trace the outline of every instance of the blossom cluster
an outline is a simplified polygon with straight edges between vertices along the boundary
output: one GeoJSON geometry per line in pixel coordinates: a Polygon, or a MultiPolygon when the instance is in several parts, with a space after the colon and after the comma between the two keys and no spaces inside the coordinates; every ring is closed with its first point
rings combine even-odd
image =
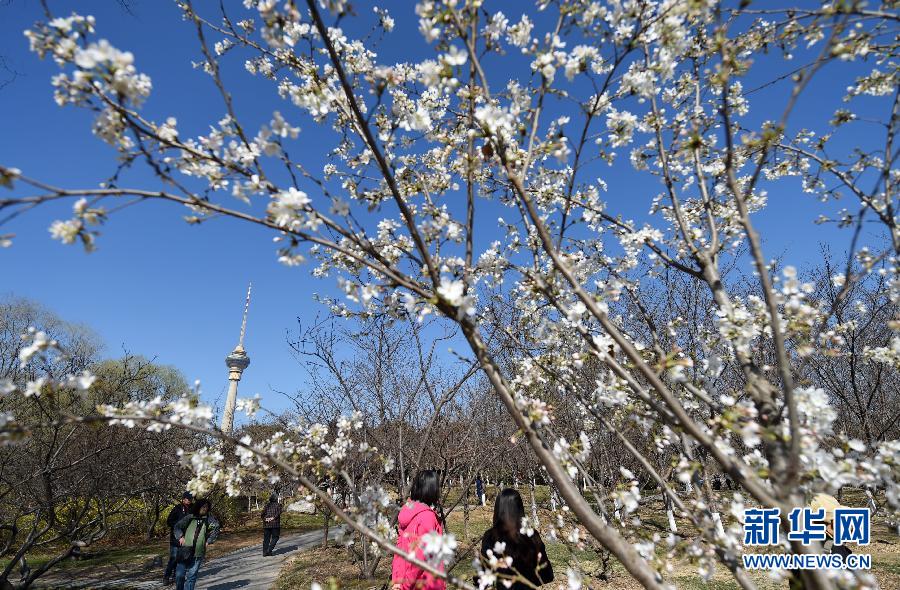
{"type": "MultiPolygon", "coordinates": [[[[192,224],[224,213],[272,228],[278,261],[292,267],[310,262],[314,276],[336,281],[339,295],[320,298],[339,317],[443,318],[460,333],[518,425],[543,444],[571,481],[594,477],[604,438],[639,443],[621,453],[635,462],[609,473],[598,513],[619,513],[608,525],[659,573],[676,552],[691,559],[705,578],[736,553],[735,534],[719,514],[733,510],[697,482],[727,473],[761,503],[851,484],[884,488],[890,511],[897,511],[896,445],[871,432],[869,402],[891,411],[891,379],[853,380],[830,376],[887,371],[893,380],[900,365],[898,174],[885,154],[895,134],[896,117],[885,116],[878,140],[852,131],[872,122],[867,112],[876,103],[888,113],[897,83],[889,2],[873,9],[829,4],[807,10],[749,12],[710,1],[646,0],[547,2],[506,14],[477,1],[421,0],[415,4],[416,28],[432,55],[386,62],[374,37],[397,34],[395,19],[381,7],[365,15],[376,33],[362,38],[346,1],[314,2],[334,18],[270,0],[245,0],[242,18],[223,28],[183,4],[184,13],[213,39],[197,69],[222,87],[221,69],[236,55],[249,74],[269,83],[282,108],[250,119],[227,100],[203,133],[191,138],[174,115],[153,120],[142,113],[152,85],[130,54],[95,36],[95,19],[77,15],[37,24],[27,33],[33,52],[53,59],[63,71],[53,81],[57,102],[97,111],[94,131],[128,162],[147,161],[172,194],[151,191],[114,193],[167,198],[186,208],[192,224]],[[844,272],[805,270],[792,252],[773,262],[760,222],[771,202],[811,194],[822,222],[853,231],[844,272]],[[826,129],[799,127],[791,121],[770,120],[756,74],[764,70],[782,95],[805,99],[808,80],[825,63],[853,74],[826,129]],[[680,507],[701,534],[685,543],[671,530],[664,560],[656,557],[661,538],[636,526],[638,508],[651,501],[636,483],[649,466],[671,474],[658,485],[685,486],[680,507]],[[317,129],[315,166],[295,157],[306,149],[300,127],[317,129]],[[869,387],[870,400],[855,408],[853,397],[869,387]],[[793,484],[790,495],[773,482],[793,484]]],[[[223,483],[232,494],[254,478],[273,477],[268,460],[289,471],[332,478],[355,453],[374,458],[389,472],[392,461],[354,438],[361,420],[352,416],[324,424],[294,424],[264,441],[242,440],[232,456],[215,446],[190,456],[198,490],[223,483]]],[[[143,420],[208,427],[210,412],[188,398],[172,403],[153,400],[103,412],[128,427],[143,420]]],[[[52,237],[91,248],[105,219],[104,192],[79,191],[71,219],[53,222],[52,237]]],[[[375,485],[359,492],[355,515],[386,538],[383,489],[375,485]]],[[[50,337],[35,333],[23,349],[23,363],[54,350],[50,337]]],[[[554,534],[577,546],[585,534],[575,525],[553,521],[554,534]]],[[[435,564],[453,554],[450,539],[428,538],[435,564]]],[[[16,188],[29,183],[18,170],[0,167],[0,184],[16,188]]],[[[36,380],[23,386],[24,395],[38,396],[57,384],[36,380]]],[[[71,375],[61,385],[80,390],[91,386],[90,375],[71,375]]],[[[503,562],[503,547],[496,547],[483,580],[503,562]]],[[[260,403],[242,399],[240,409],[253,416],[260,403]]],[[[568,574],[570,587],[580,587],[581,574],[568,574]]]]}

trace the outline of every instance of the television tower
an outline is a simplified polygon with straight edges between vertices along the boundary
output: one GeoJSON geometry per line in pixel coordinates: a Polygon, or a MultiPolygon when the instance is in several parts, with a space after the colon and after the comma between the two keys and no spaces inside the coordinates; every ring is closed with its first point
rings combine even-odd
{"type": "Polygon", "coordinates": [[[229,387],[220,428],[225,434],[230,434],[233,426],[238,386],[242,373],[250,365],[250,359],[243,347],[252,287],[252,282],[248,287],[239,340],[238,344],[234,349],[224,360],[229,370],[229,387]]]}

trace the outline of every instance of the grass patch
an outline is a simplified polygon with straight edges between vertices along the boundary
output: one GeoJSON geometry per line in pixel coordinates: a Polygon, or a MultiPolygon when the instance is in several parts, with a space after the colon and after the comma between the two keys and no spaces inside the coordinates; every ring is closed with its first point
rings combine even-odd
{"type": "MultiPolygon", "coordinates": [[[[83,557],[66,559],[58,563],[40,580],[45,582],[60,578],[71,578],[83,570],[99,578],[111,574],[139,579],[160,576],[169,554],[168,531],[165,536],[149,542],[140,538],[106,539],[85,549],[83,557]]],[[[214,558],[242,548],[262,543],[262,527],[259,513],[250,513],[223,529],[217,541],[209,547],[208,558],[214,558]]],[[[322,516],[294,513],[284,513],[282,519],[282,535],[319,529],[322,525],[322,516]]],[[[26,556],[29,566],[35,569],[59,554],[49,551],[45,553],[33,553],[26,556]]],[[[7,559],[0,561],[0,569],[10,563],[7,559]]]]}
{"type": "Polygon", "coordinates": [[[359,568],[351,562],[348,552],[345,548],[332,546],[327,549],[319,547],[301,552],[285,567],[275,586],[275,590],[293,590],[301,588],[308,588],[313,580],[321,583],[325,588],[329,588],[329,582],[334,582],[343,590],[362,590],[379,589],[390,579],[390,558],[382,558],[375,576],[370,579],[361,579],[359,568]]]}
{"type": "MultiPolygon", "coordinates": [[[[277,588],[284,590],[291,588],[306,588],[314,580],[329,588],[326,581],[333,579],[337,588],[353,590],[380,589],[388,579],[390,572],[389,558],[384,558],[374,579],[360,579],[358,569],[345,549],[336,547],[325,551],[318,549],[303,552],[285,566],[277,588]]],[[[641,587],[627,573],[615,558],[610,557],[605,580],[598,577],[603,569],[599,553],[589,548],[577,549],[545,539],[549,557],[556,573],[556,581],[544,587],[550,590],[564,589],[567,566],[576,563],[586,576],[584,588],[596,590],[637,590],[641,587]]],[[[461,551],[471,550],[452,570],[453,575],[470,581],[474,573],[471,562],[479,550],[481,534],[490,527],[492,518],[492,500],[487,507],[471,507],[467,535],[461,505],[448,515],[448,530],[457,537],[461,551]]],[[[895,532],[876,519],[872,529],[873,543],[857,552],[872,554],[873,573],[882,590],[900,590],[900,540],[895,532]]],[[[685,559],[674,564],[674,570],[665,577],[678,589],[697,590],[739,590],[739,586],[725,567],[717,563],[715,576],[707,582],[698,575],[696,565],[685,559]]],[[[668,526],[661,501],[641,507],[640,514],[645,530],[666,534],[668,526]]],[[[787,589],[787,583],[774,580],[765,572],[747,572],[761,590],[787,589]]],[[[857,490],[846,490],[841,503],[852,506],[865,506],[865,494],[857,490]]],[[[678,519],[679,534],[689,539],[697,533],[687,520],[678,519]]],[[[719,500],[726,506],[733,492],[723,491],[719,500]]],[[[549,512],[540,511],[541,523],[548,522],[549,512]]],[[[722,514],[727,527],[732,519],[726,514],[722,514]]],[[[526,496],[526,510],[530,511],[529,500],[526,496]]],[[[537,496],[543,495],[539,485],[537,496]]],[[[661,557],[664,549],[658,547],[661,557]]]]}

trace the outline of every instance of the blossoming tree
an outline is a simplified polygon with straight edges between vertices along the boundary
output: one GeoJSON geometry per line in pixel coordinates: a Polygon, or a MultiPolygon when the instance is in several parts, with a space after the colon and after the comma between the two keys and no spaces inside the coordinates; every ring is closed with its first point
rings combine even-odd
{"type": "MultiPolygon", "coordinates": [[[[369,27],[390,36],[396,21],[383,9],[356,16],[344,0],[245,0],[243,9],[211,11],[178,1],[203,50],[199,67],[221,93],[221,112],[206,135],[188,137],[178,129],[177,114],[155,121],[142,110],[153,87],[134,56],[96,36],[102,25],[85,15],[50,18],[25,32],[35,53],[60,65],[52,86],[57,103],[94,110],[94,133],[118,151],[119,166],[148,166],[160,183],[144,186],[57,187],[9,166],[0,168],[0,181],[13,191],[0,205],[15,211],[58,199],[73,199],[73,217],[52,224],[52,237],[89,248],[119,202],[162,200],[182,208],[191,224],[222,215],[272,229],[280,261],[336,280],[347,299],[333,304],[338,313],[422,317],[435,314],[457,327],[480,370],[566,505],[567,516],[550,523],[550,536],[578,544],[584,532],[613,555],[644,588],[666,588],[670,560],[689,555],[707,576],[718,563],[745,589],[756,585],[740,566],[741,538],[737,521],[745,504],[780,508],[784,517],[814,492],[858,484],[886,493],[885,519],[899,509],[900,445],[896,439],[857,439],[835,430],[830,398],[813,365],[847,354],[846,338],[868,314],[837,314],[857,286],[875,287],[888,338],[859,352],[853,361],[892,372],[900,368],[898,182],[897,16],[890,3],[833,2],[808,8],[756,9],[747,2],[620,0],[542,0],[507,15],[482,0],[421,0],[415,7],[420,31],[434,55],[386,64],[364,39],[369,27]],[[771,196],[801,191],[819,200],[820,220],[846,230],[820,238],[840,242],[841,261],[827,299],[788,261],[770,261],[758,226],[771,196]],[[625,468],[599,495],[582,493],[586,458],[600,435],[614,437],[677,512],[699,531],[690,542],[667,542],[645,530],[634,513],[642,497],[633,472],[625,468]],[[239,55],[248,76],[264,78],[284,104],[260,129],[249,128],[222,78],[225,57],[239,55]],[[833,114],[811,126],[791,123],[822,69],[849,71],[856,80],[849,88],[818,84],[814,100],[839,105],[833,114]],[[301,122],[335,131],[327,165],[318,171],[296,156],[301,122]],[[713,467],[739,485],[741,493],[723,507],[698,472],[713,467]],[[696,322],[677,305],[658,304],[675,280],[687,288],[700,312],[696,322]],[[575,432],[560,422],[559,412],[581,417],[575,432]],[[635,201],[650,212],[639,221],[628,219],[635,201]],[[668,473],[661,472],[659,457],[675,457],[668,473]]],[[[339,472],[360,422],[351,416],[328,427],[310,423],[270,440],[237,440],[235,458],[214,447],[192,454],[198,492],[217,483],[233,488],[274,466],[329,503],[313,475],[339,472]]],[[[208,410],[189,403],[157,402],[103,408],[105,419],[152,428],[210,429],[208,410]]],[[[384,490],[374,485],[334,512],[384,551],[393,551],[384,490]]],[[[870,583],[868,576],[807,570],[801,576],[809,589],[870,583]]],[[[425,567],[440,576],[456,542],[449,537],[428,539],[425,567]]],[[[35,333],[20,362],[53,352],[53,344],[35,333]]],[[[481,575],[481,586],[492,583],[501,555],[481,575]]],[[[15,431],[15,416],[3,416],[0,429],[15,431]]],[[[794,553],[815,552],[817,547],[792,544],[794,553]]],[[[569,584],[580,587],[580,573],[572,569],[569,584]]]]}
{"type": "Polygon", "coordinates": [[[88,415],[94,405],[162,397],[173,401],[190,390],[177,371],[128,354],[121,359],[101,361],[97,356],[101,346],[95,334],[81,326],[70,324],[30,301],[3,297],[0,301],[0,380],[0,413],[15,413],[18,431],[4,430],[4,436],[16,435],[16,444],[0,446],[0,584],[2,588],[31,586],[35,581],[64,561],[89,555],[98,541],[122,534],[122,530],[144,531],[148,540],[153,537],[167,503],[190,472],[181,466],[174,448],[190,451],[197,436],[183,431],[156,433],[140,429],[128,430],[104,424],[86,424],[68,417],[88,415]],[[67,355],[21,365],[17,354],[28,345],[19,336],[31,326],[39,329],[66,349],[67,355]],[[16,385],[24,385],[20,395],[4,395],[16,385]],[[32,559],[37,552],[45,559],[32,559]]]}

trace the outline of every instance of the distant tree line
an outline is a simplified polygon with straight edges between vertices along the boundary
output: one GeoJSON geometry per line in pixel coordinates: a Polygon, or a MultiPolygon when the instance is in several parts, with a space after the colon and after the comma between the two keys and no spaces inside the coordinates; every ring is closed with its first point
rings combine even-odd
{"type": "Polygon", "coordinates": [[[27,587],[61,561],[90,553],[92,545],[109,538],[127,538],[134,541],[152,539],[165,532],[165,511],[190,478],[177,449],[189,450],[199,443],[197,435],[175,429],[157,431],[133,430],[82,419],[95,415],[97,405],[150,400],[158,396],[171,400],[191,393],[180,371],[128,353],[117,359],[103,359],[100,339],[87,327],[67,322],[32,301],[8,296],[0,300],[0,382],[7,378],[27,392],[22,396],[0,395],[0,412],[13,412],[24,431],[16,444],[0,446],[0,587],[27,587]],[[26,343],[21,336],[31,328],[42,331],[72,352],[65,359],[49,358],[21,367],[18,353],[26,343]],[[56,387],[53,381],[71,375],[91,381],[90,387],[56,387]],[[29,561],[36,554],[41,560],[29,561]]]}

